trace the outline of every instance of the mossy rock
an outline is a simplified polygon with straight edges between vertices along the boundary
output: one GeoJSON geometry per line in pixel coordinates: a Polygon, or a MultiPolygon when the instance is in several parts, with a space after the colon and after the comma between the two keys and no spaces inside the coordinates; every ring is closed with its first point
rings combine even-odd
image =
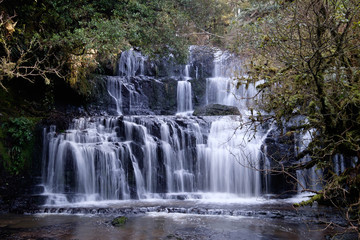
{"type": "Polygon", "coordinates": [[[126,221],[127,223],[128,218],[124,216],[119,216],[112,220],[111,224],[115,227],[117,227],[125,225],[126,221]]]}

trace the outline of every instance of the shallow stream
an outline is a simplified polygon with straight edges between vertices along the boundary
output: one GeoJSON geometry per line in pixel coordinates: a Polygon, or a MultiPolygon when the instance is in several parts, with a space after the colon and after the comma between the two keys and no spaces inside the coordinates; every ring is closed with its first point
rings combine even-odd
{"type": "Polygon", "coordinates": [[[338,221],[333,211],[326,208],[308,208],[294,209],[290,200],[270,200],[260,199],[234,200],[230,199],[218,202],[203,200],[171,200],[127,201],[110,201],[99,203],[88,203],[81,206],[72,205],[55,207],[51,206],[41,208],[35,213],[24,215],[16,215],[10,214],[0,215],[0,239],[117,239],[253,239],[323,239],[333,231],[329,228],[326,232],[320,230],[326,226],[322,222],[338,221]],[[115,227],[111,225],[111,220],[118,216],[125,216],[129,219],[123,226],[115,227]]]}

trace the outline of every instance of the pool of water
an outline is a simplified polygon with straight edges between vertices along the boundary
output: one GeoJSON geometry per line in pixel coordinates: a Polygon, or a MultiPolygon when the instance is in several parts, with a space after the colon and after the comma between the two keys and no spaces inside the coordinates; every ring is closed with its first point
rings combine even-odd
{"type": "Polygon", "coordinates": [[[287,223],[286,221],[275,219],[262,219],[250,217],[236,216],[206,216],[190,214],[172,213],[148,213],[141,216],[130,216],[126,224],[120,227],[113,227],[111,224],[112,217],[99,216],[47,214],[37,215],[5,215],[1,216],[0,221],[1,226],[0,235],[1,239],[140,239],[138,240],[147,239],[324,239],[324,232],[318,231],[310,231],[306,224],[287,223]]]}
{"type": "Polygon", "coordinates": [[[177,200],[171,201],[113,201],[63,206],[42,206],[37,213],[24,215],[4,214],[0,216],[0,239],[67,239],[72,240],[79,239],[145,239],[249,239],[253,240],[262,239],[323,239],[329,234],[333,233],[331,228],[321,231],[325,226],[322,222],[330,221],[329,216],[334,218],[330,209],[324,208],[310,208],[294,209],[289,201],[265,201],[261,199],[252,201],[225,201],[221,202],[203,201],[181,201],[177,200]],[[125,215],[129,219],[123,226],[115,227],[111,225],[111,220],[120,215],[125,215]]]}

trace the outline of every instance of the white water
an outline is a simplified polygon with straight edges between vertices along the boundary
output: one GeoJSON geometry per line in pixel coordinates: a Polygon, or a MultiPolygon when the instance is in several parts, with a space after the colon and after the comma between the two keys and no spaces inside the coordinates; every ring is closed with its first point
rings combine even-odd
{"type": "Polygon", "coordinates": [[[119,60],[118,69],[118,76],[114,77],[109,76],[107,79],[107,88],[109,95],[114,101],[116,105],[116,115],[122,115],[124,111],[123,110],[124,105],[123,98],[124,92],[127,92],[129,96],[129,107],[128,112],[132,113],[135,110],[142,107],[142,104],[139,99],[140,99],[139,93],[137,92],[134,85],[131,81],[131,77],[140,76],[145,75],[145,69],[144,64],[146,60],[145,56],[141,55],[141,53],[133,50],[127,50],[122,53],[119,60]]]}
{"type": "Polygon", "coordinates": [[[183,79],[185,80],[189,80],[191,79],[190,74],[190,64],[186,64],[188,65],[185,65],[184,70],[183,79]]]}
{"type": "Polygon", "coordinates": [[[192,99],[192,91],[191,84],[189,81],[185,80],[186,81],[178,81],[177,84],[177,113],[180,114],[185,114],[189,113],[191,114],[193,110],[192,99]]]}
{"type": "MultiPolygon", "coordinates": [[[[191,79],[190,74],[190,70],[192,58],[192,54],[191,53],[188,61],[189,63],[185,65],[183,72],[182,79],[177,82],[177,115],[191,115],[193,112],[192,95],[192,91],[191,82],[187,81],[191,79]]],[[[192,53],[191,49],[192,47],[188,50],[192,53]]]]}
{"type": "Polygon", "coordinates": [[[162,117],[154,118],[149,122],[143,122],[141,117],[130,117],[122,121],[117,118],[103,118],[75,119],[71,128],[62,134],[56,134],[54,127],[44,136],[47,140],[44,150],[45,159],[44,176],[45,194],[49,196],[47,204],[63,204],[73,202],[96,201],[124,199],[173,198],[181,197],[190,198],[194,195],[199,196],[208,193],[234,194],[240,197],[250,197],[259,196],[261,187],[259,172],[252,168],[259,168],[258,161],[262,142],[260,138],[247,143],[244,131],[234,131],[240,120],[232,117],[223,117],[212,122],[207,142],[204,139],[203,130],[196,121],[184,119],[188,126],[183,127],[169,117],[162,117]],[[160,139],[149,133],[156,126],[160,126],[160,139]]]}
{"type": "Polygon", "coordinates": [[[146,61],[146,57],[142,55],[140,54],[142,53],[132,50],[127,50],[121,54],[118,67],[118,75],[124,77],[128,78],[133,77],[137,75],[144,75],[144,62],[146,61]]]}
{"type": "Polygon", "coordinates": [[[261,152],[260,149],[262,142],[260,135],[249,142],[246,130],[239,129],[240,118],[224,117],[212,123],[207,145],[201,151],[200,158],[204,157],[205,169],[205,188],[212,192],[236,193],[244,197],[257,196],[260,194],[260,172],[255,170],[259,169],[259,161],[261,152]]]}
{"type": "Polygon", "coordinates": [[[108,77],[107,84],[107,89],[109,94],[113,99],[116,105],[116,109],[117,115],[121,115],[122,113],[122,93],[123,83],[123,79],[116,77],[108,77]]]}
{"type": "Polygon", "coordinates": [[[237,82],[235,76],[242,75],[241,62],[232,55],[226,52],[218,51],[215,55],[214,64],[213,77],[207,79],[206,86],[206,104],[212,104],[214,103],[238,107],[242,114],[248,114],[248,107],[254,107],[258,92],[255,87],[261,82],[259,82],[252,84],[241,84],[237,87],[237,82]]]}
{"type": "Polygon", "coordinates": [[[140,101],[141,97],[139,93],[135,88],[134,84],[127,82],[124,77],[114,77],[110,76],[108,77],[107,78],[107,88],[109,95],[114,101],[116,105],[116,114],[113,115],[122,115],[124,111],[124,105],[128,106],[127,112],[132,113],[138,110],[144,109],[144,103],[140,101]],[[124,94],[128,94],[128,103],[124,103],[124,94]]]}
{"type": "MultiPolygon", "coordinates": [[[[296,172],[298,184],[298,192],[300,193],[307,189],[317,191],[322,189],[323,185],[322,181],[323,179],[323,175],[322,171],[315,166],[311,168],[302,170],[297,170],[296,172]]],[[[295,145],[295,152],[296,154],[300,153],[306,149],[308,145],[311,141],[311,137],[312,131],[308,131],[304,134],[299,135],[301,136],[295,136],[295,139],[297,139],[297,141],[295,145]]],[[[301,160],[300,158],[300,163],[305,163],[310,161],[311,159],[309,155],[304,156],[301,160]]]]}
{"type": "MultiPolygon", "coordinates": [[[[196,199],[210,196],[241,197],[252,198],[260,196],[262,191],[259,160],[263,158],[261,148],[266,134],[261,131],[255,132],[240,128],[241,118],[228,116],[222,117],[209,117],[204,120],[200,118],[185,117],[175,116],[137,116],[120,118],[114,117],[100,117],[75,119],[71,127],[64,133],[56,133],[54,126],[44,134],[43,171],[43,179],[45,187],[45,194],[49,196],[47,204],[59,204],[113,200],[167,198],[196,199]]],[[[228,65],[229,55],[218,53],[214,63],[214,77],[207,80],[207,103],[219,103],[236,106],[242,111],[244,120],[246,120],[247,107],[250,103],[247,97],[256,95],[255,86],[235,88],[231,77],[238,65],[228,65]]],[[[132,50],[121,55],[119,67],[119,77],[108,77],[108,93],[116,102],[118,116],[123,112],[123,91],[130,92],[130,107],[138,105],[138,97],[130,78],[144,72],[144,58],[132,50]]],[[[190,78],[190,63],[184,67],[182,80],[178,81],[177,92],[177,113],[187,113],[193,110],[190,78]]]]}

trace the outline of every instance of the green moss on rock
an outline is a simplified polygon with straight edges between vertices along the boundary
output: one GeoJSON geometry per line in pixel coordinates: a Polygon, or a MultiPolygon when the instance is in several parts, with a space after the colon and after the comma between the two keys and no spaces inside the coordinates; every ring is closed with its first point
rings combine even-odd
{"type": "Polygon", "coordinates": [[[322,204],[320,203],[324,203],[323,195],[321,194],[317,194],[313,196],[308,200],[304,201],[303,201],[299,203],[295,203],[294,206],[295,207],[310,206],[308,205],[312,206],[315,202],[322,204]]]}
{"type": "Polygon", "coordinates": [[[121,226],[122,226],[127,222],[128,218],[124,216],[119,216],[112,220],[111,224],[116,227],[121,226]]]}

